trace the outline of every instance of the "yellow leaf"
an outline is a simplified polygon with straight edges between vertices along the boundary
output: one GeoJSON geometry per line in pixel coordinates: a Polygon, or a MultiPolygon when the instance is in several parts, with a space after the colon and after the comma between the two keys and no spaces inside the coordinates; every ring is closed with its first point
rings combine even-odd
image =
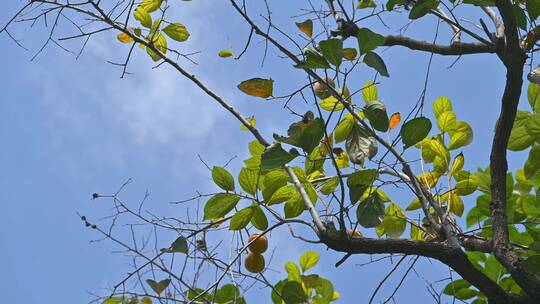
{"type": "Polygon", "coordinates": [[[221,50],[218,54],[219,57],[225,58],[230,57],[234,55],[232,51],[228,50],[221,50]]]}
{"type": "MultiPolygon", "coordinates": [[[[253,128],[256,124],[256,120],[253,116],[248,118],[247,119],[248,122],[253,128]]],[[[240,128],[244,131],[248,131],[248,129],[243,123],[240,128]]]]}
{"type": "Polygon", "coordinates": [[[459,153],[454,159],[450,172],[451,175],[460,171],[461,171],[464,165],[464,157],[462,153],[459,153]]]}
{"type": "Polygon", "coordinates": [[[344,109],[344,105],[340,102],[339,103],[338,99],[332,96],[329,97],[322,100],[321,99],[320,105],[324,110],[329,111],[339,111],[344,109]]]}
{"type": "Polygon", "coordinates": [[[312,20],[309,19],[305,21],[300,23],[296,23],[297,27],[305,34],[310,38],[312,37],[313,29],[313,24],[312,20]]]}
{"type": "Polygon", "coordinates": [[[254,78],[244,81],[238,85],[238,89],[245,93],[245,94],[257,97],[266,98],[272,96],[273,92],[273,80],[271,79],[254,78]]]}
{"type": "Polygon", "coordinates": [[[123,33],[119,33],[117,37],[118,41],[122,42],[123,43],[130,43],[134,42],[133,38],[127,34],[122,32],[123,33]]]}
{"type": "Polygon", "coordinates": [[[347,60],[351,61],[355,59],[356,59],[357,54],[357,50],[354,48],[345,48],[341,50],[340,49],[339,53],[341,56],[347,60]]]}

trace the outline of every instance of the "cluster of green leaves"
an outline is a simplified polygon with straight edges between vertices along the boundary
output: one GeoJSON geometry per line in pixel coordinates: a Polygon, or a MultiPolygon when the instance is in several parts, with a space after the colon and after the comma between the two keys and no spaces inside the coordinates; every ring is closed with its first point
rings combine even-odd
{"type": "MultiPolygon", "coordinates": [[[[138,21],[142,27],[127,27],[128,31],[139,38],[144,40],[152,45],[161,53],[166,54],[168,49],[168,44],[167,37],[175,41],[182,42],[186,41],[190,35],[186,27],[182,24],[177,22],[173,23],[167,22],[161,18],[153,19],[151,14],[159,10],[164,1],[162,0],[143,0],[135,10],[133,14],[134,19],[138,21]]],[[[155,61],[161,60],[161,56],[149,47],[146,47],[140,44],[140,47],[145,48],[148,55],[155,61]]],[[[121,32],[118,36],[118,41],[125,43],[132,43],[134,42],[130,35],[121,32]]]]}
{"type": "MultiPolygon", "coordinates": [[[[435,200],[439,202],[442,207],[446,207],[454,214],[458,216],[462,216],[464,211],[464,204],[461,197],[472,194],[478,188],[478,181],[476,176],[468,171],[463,170],[465,159],[463,153],[457,153],[454,151],[471,143],[473,139],[473,131],[469,124],[463,121],[458,120],[455,113],[451,101],[445,96],[436,99],[433,105],[433,112],[437,122],[439,133],[426,137],[415,144],[415,147],[421,150],[422,159],[425,164],[432,164],[432,169],[428,168],[417,176],[418,180],[428,189],[443,188],[448,190],[435,196],[435,200]],[[441,178],[446,176],[446,180],[441,178]],[[452,156],[453,151],[456,155],[452,156]]],[[[405,210],[415,210],[421,207],[419,200],[415,198],[405,210]]]]}
{"type": "MultiPolygon", "coordinates": [[[[383,60],[378,54],[373,51],[384,43],[384,37],[366,28],[361,28],[358,32],[357,38],[359,47],[357,51],[355,48],[347,48],[343,46],[343,40],[338,38],[332,38],[318,41],[316,48],[312,47],[307,47],[303,49],[304,60],[295,66],[296,68],[309,69],[329,69],[333,67],[338,69],[344,60],[353,61],[361,61],[370,67],[374,69],[383,76],[388,77],[389,75],[387,68],[383,60]]],[[[300,23],[296,23],[297,27],[309,38],[312,39],[313,29],[313,23],[310,19],[300,23]]]]}
{"type": "Polygon", "coordinates": [[[103,301],[103,304],[152,304],[153,302],[151,298],[149,297],[144,297],[140,299],[139,298],[135,296],[131,297],[119,296],[115,296],[108,298],[103,301]]]}
{"type": "Polygon", "coordinates": [[[275,285],[271,295],[273,304],[301,304],[305,303],[316,304],[327,304],[340,298],[339,294],[334,289],[332,282],[316,274],[307,274],[306,272],[317,264],[320,258],[315,251],[309,251],[302,254],[299,259],[300,268],[296,263],[290,261],[285,264],[285,269],[287,273],[287,278],[280,281],[275,285]]]}
{"type": "Polygon", "coordinates": [[[185,292],[186,299],[195,303],[205,303],[228,304],[246,304],[245,298],[241,296],[240,290],[238,286],[233,284],[225,284],[218,289],[205,292],[203,289],[197,288],[192,289],[185,292]]]}

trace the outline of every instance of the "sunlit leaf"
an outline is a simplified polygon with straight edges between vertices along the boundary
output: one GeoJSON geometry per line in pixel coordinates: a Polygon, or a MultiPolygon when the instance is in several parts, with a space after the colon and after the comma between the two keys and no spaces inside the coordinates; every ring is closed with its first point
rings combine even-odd
{"type": "Polygon", "coordinates": [[[225,168],[214,166],[212,169],[212,178],[215,184],[217,185],[222,189],[228,191],[234,191],[235,189],[234,179],[233,177],[225,168]]]}
{"type": "Polygon", "coordinates": [[[138,6],[135,11],[134,14],[134,18],[140,22],[141,24],[142,25],[147,28],[151,28],[152,26],[152,19],[150,15],[147,10],[140,6],[138,6]]]}
{"type": "Polygon", "coordinates": [[[300,256],[299,261],[301,267],[303,272],[307,271],[313,267],[319,262],[320,258],[319,254],[317,252],[313,251],[307,251],[300,256]]]}
{"type": "Polygon", "coordinates": [[[210,198],[205,205],[204,210],[204,215],[203,219],[205,220],[221,218],[230,212],[236,205],[240,199],[239,195],[224,193],[219,193],[210,198]]]}
{"type": "Polygon", "coordinates": [[[172,23],[163,28],[163,31],[167,36],[176,41],[182,42],[187,40],[188,39],[190,35],[188,31],[184,25],[179,23],[172,23]]]}
{"type": "Polygon", "coordinates": [[[249,222],[251,221],[253,214],[253,208],[251,207],[247,207],[245,208],[240,210],[233,215],[230,222],[229,229],[235,231],[240,230],[246,227],[249,222]]]}
{"type": "Polygon", "coordinates": [[[130,43],[134,42],[134,40],[131,36],[127,34],[122,32],[117,35],[118,42],[119,41],[123,43],[130,43]]]}
{"type": "MultiPolygon", "coordinates": [[[[256,119],[253,117],[249,117],[247,118],[247,122],[248,122],[250,126],[255,127],[256,125],[256,119]]],[[[241,130],[243,131],[247,131],[249,130],[243,123],[240,127],[241,130]]]]}
{"type": "Polygon", "coordinates": [[[230,50],[221,50],[218,54],[219,57],[225,58],[232,57],[234,55],[232,51],[230,50]]]}

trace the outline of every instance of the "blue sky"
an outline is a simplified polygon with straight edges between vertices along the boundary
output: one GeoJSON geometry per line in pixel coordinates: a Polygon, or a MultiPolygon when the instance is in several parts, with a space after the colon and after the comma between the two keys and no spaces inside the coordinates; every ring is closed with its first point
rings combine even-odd
{"type": "MultiPolygon", "coordinates": [[[[105,61],[122,61],[128,49],[116,42],[112,32],[92,39],[79,60],[51,45],[34,62],[29,60],[45,39],[39,25],[33,29],[19,25],[13,31],[31,51],[26,53],[4,35],[0,35],[1,58],[0,91],[0,137],[3,143],[0,153],[0,260],[2,264],[1,284],[4,302],[25,303],[85,303],[93,298],[88,292],[103,294],[103,288],[116,283],[130,269],[125,256],[110,253],[119,248],[108,242],[88,243],[99,236],[84,227],[77,216],[77,211],[94,220],[109,213],[110,201],[90,201],[91,192],[112,193],[130,177],[133,181],[123,193],[123,199],[136,204],[148,190],[151,195],[146,206],[162,215],[181,217],[185,210],[168,202],[184,199],[197,193],[217,191],[209,179],[210,173],[198,159],[197,153],[211,165],[222,165],[236,155],[229,168],[237,173],[247,155],[247,143],[252,140],[248,133],[240,131],[238,123],[206,96],[168,67],[154,68],[144,52],[137,52],[130,66],[131,76],[120,80],[120,70],[105,61]]],[[[180,3],[173,16],[190,28],[193,37],[182,47],[203,52],[195,57],[200,64],[181,63],[247,116],[255,115],[259,127],[268,139],[273,132],[285,134],[287,125],[297,118],[283,114],[282,103],[258,100],[239,93],[235,84],[252,77],[273,77],[278,95],[299,87],[305,78],[301,71],[290,69],[290,62],[278,57],[271,48],[265,67],[259,67],[264,44],[256,37],[250,52],[240,61],[224,60],[215,56],[219,50],[230,47],[239,53],[249,30],[225,2],[218,4],[209,0],[180,3]]],[[[469,169],[487,165],[492,132],[498,109],[504,74],[502,66],[495,56],[463,57],[453,68],[447,69],[455,58],[434,57],[427,95],[427,114],[431,115],[431,103],[437,96],[446,95],[452,100],[459,119],[469,121],[475,130],[475,142],[464,149],[469,169]]],[[[279,246],[271,266],[281,272],[269,272],[269,278],[275,281],[284,276],[282,266],[286,260],[296,260],[304,250],[316,250],[324,256],[315,271],[333,280],[345,303],[364,302],[392,265],[384,262],[364,267],[354,266],[370,260],[369,256],[355,256],[337,270],[332,266],[341,257],[320,246],[308,246],[297,241],[291,242],[286,230],[271,236],[271,245],[279,246]]],[[[390,110],[405,113],[419,97],[429,56],[396,47],[382,52],[392,77],[380,80],[379,92],[390,110]]],[[[448,277],[448,269],[436,262],[423,259],[418,268],[419,276],[412,273],[397,297],[401,301],[430,301],[423,283],[448,277]]],[[[273,19],[280,27],[295,31],[292,15],[299,14],[299,8],[272,1],[273,19]]],[[[410,29],[408,35],[432,39],[435,30],[432,20],[410,29]]],[[[0,13],[0,22],[5,22],[22,4],[11,0],[0,13]]],[[[362,69],[357,74],[359,87],[374,75],[371,70],[362,69]]],[[[260,292],[264,293],[264,304],[271,301],[267,290],[251,289],[246,296],[255,300],[260,292]]],[[[399,279],[398,274],[380,294],[387,295],[399,279]]],[[[408,21],[402,17],[389,20],[393,25],[403,25],[408,21]]],[[[406,199],[394,198],[403,207],[409,203],[409,194],[406,199]]],[[[512,153],[514,167],[523,156],[512,153]]],[[[449,36],[440,34],[440,41],[446,42],[449,36]]],[[[390,33],[374,23],[381,32],[390,33]]],[[[304,108],[296,101],[297,110],[304,108]]]]}

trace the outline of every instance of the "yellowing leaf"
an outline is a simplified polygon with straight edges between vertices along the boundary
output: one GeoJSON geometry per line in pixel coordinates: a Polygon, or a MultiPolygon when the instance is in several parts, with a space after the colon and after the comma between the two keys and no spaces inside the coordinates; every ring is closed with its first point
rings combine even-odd
{"type": "Polygon", "coordinates": [[[152,19],[148,12],[144,7],[140,6],[138,6],[135,11],[134,14],[134,18],[140,22],[141,24],[142,25],[147,28],[151,28],[152,26],[152,19]]]}
{"type": "Polygon", "coordinates": [[[234,55],[232,51],[228,50],[221,50],[218,54],[219,57],[226,58],[230,57],[234,55]]]}
{"type": "Polygon", "coordinates": [[[399,124],[401,120],[401,117],[399,112],[395,112],[397,113],[392,114],[390,118],[388,127],[389,129],[393,129],[397,127],[399,124]]]}
{"type": "Polygon", "coordinates": [[[184,25],[179,23],[172,23],[163,28],[163,32],[172,39],[176,41],[182,42],[187,40],[190,36],[190,35],[188,31],[184,25]]]}
{"type": "MultiPolygon", "coordinates": [[[[253,128],[256,124],[256,119],[254,117],[250,117],[248,118],[247,119],[248,122],[253,128]]],[[[248,131],[248,129],[243,123],[240,128],[244,131],[248,131]]]]}
{"type": "Polygon", "coordinates": [[[337,148],[333,150],[336,156],[335,155],[335,160],[338,167],[339,168],[345,168],[349,167],[349,158],[347,153],[340,148],[337,148]]]}
{"type": "Polygon", "coordinates": [[[248,95],[257,97],[266,98],[272,96],[273,92],[273,79],[253,78],[242,82],[237,86],[239,90],[243,92],[248,95]]]}
{"type": "MultiPolygon", "coordinates": [[[[160,33],[157,33],[153,34],[153,37],[150,37],[153,41],[155,48],[164,54],[167,52],[167,41],[165,37],[160,33]]],[[[154,61],[158,61],[161,60],[161,56],[148,47],[146,47],[146,50],[148,54],[154,61]]]]}
{"type": "Polygon", "coordinates": [[[464,165],[464,157],[462,153],[459,153],[455,158],[452,164],[451,171],[450,169],[450,174],[454,175],[453,174],[458,172],[461,171],[464,165]]]}
{"type": "Polygon", "coordinates": [[[327,111],[339,111],[344,109],[344,105],[340,102],[339,103],[338,99],[332,96],[329,97],[322,100],[321,100],[320,104],[321,108],[322,108],[327,111]]]}
{"type": "Polygon", "coordinates": [[[312,20],[309,19],[305,21],[300,23],[296,23],[296,25],[304,34],[310,38],[312,37],[313,29],[313,24],[312,20]]]}
{"type": "Polygon", "coordinates": [[[377,89],[375,85],[372,81],[368,80],[365,84],[363,89],[362,90],[362,94],[364,101],[366,104],[376,100],[378,100],[378,93],[377,89]]]}
{"type": "Polygon", "coordinates": [[[119,33],[117,37],[118,41],[119,41],[123,43],[130,43],[134,41],[132,37],[127,34],[122,32],[123,33],[119,33]]]}
{"type": "Polygon", "coordinates": [[[353,61],[352,60],[356,59],[357,55],[357,50],[354,48],[344,48],[338,52],[341,56],[347,60],[353,61]]]}
{"type": "Polygon", "coordinates": [[[144,8],[148,13],[150,13],[158,9],[161,5],[163,1],[164,0],[143,0],[141,4],[140,3],[140,7],[144,8]]]}

